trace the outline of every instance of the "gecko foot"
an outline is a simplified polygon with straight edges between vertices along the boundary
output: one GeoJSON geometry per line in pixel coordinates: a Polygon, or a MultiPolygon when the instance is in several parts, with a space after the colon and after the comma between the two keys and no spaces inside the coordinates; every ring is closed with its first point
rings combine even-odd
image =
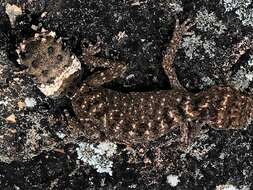
{"type": "Polygon", "coordinates": [[[184,125],[180,127],[181,138],[180,139],[181,144],[183,147],[187,147],[190,142],[190,134],[189,127],[185,125],[184,125]]]}
{"type": "Polygon", "coordinates": [[[183,35],[189,34],[192,32],[189,32],[190,28],[196,24],[189,19],[188,19],[181,24],[180,24],[178,19],[176,19],[176,23],[172,38],[170,42],[170,44],[166,51],[166,54],[164,55],[162,64],[165,72],[170,82],[172,88],[177,89],[185,90],[183,86],[180,83],[177,78],[177,75],[173,66],[174,58],[175,60],[176,53],[179,47],[183,37],[183,35]]]}
{"type": "Polygon", "coordinates": [[[87,56],[93,56],[99,53],[100,52],[101,52],[102,47],[101,47],[103,43],[101,38],[98,35],[97,37],[97,41],[95,45],[93,45],[89,42],[86,40],[83,41],[82,44],[83,53],[87,56]],[[87,43],[88,45],[88,47],[84,47],[86,46],[83,44],[87,43]]]}
{"type": "Polygon", "coordinates": [[[185,20],[182,24],[179,23],[179,19],[176,18],[176,24],[175,28],[176,32],[178,30],[180,30],[182,35],[191,35],[194,33],[190,32],[189,31],[196,23],[191,21],[191,19],[189,19],[185,20]]]}

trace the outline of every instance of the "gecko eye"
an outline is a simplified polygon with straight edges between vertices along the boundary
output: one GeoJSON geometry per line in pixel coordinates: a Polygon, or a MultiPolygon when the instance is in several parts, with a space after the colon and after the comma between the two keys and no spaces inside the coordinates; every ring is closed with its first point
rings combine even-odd
{"type": "Polygon", "coordinates": [[[49,72],[48,70],[44,70],[41,72],[43,76],[47,76],[49,72]]]}
{"type": "Polygon", "coordinates": [[[57,55],[57,60],[62,61],[63,59],[64,58],[60,55],[57,55]]]}
{"type": "Polygon", "coordinates": [[[48,55],[52,55],[54,51],[54,50],[52,46],[51,45],[48,49],[48,55]]]}
{"type": "Polygon", "coordinates": [[[33,60],[31,64],[33,68],[38,68],[39,64],[39,61],[38,60],[34,60],[34,62],[33,60]]]}

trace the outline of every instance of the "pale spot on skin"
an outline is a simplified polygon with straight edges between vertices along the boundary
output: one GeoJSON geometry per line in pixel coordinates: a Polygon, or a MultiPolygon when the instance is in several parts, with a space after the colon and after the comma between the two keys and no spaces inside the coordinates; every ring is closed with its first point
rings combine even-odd
{"type": "Polygon", "coordinates": [[[206,102],[206,103],[200,106],[200,108],[207,108],[209,105],[210,104],[206,102]]]}
{"type": "Polygon", "coordinates": [[[231,96],[229,95],[228,95],[224,97],[224,100],[222,104],[223,107],[226,107],[228,100],[228,98],[231,96]]]}
{"type": "Polygon", "coordinates": [[[130,131],[129,134],[130,136],[134,136],[132,135],[136,134],[132,131],[130,131]]]}
{"type": "Polygon", "coordinates": [[[185,110],[186,114],[190,116],[190,117],[194,117],[194,113],[192,112],[191,112],[189,104],[191,103],[188,101],[187,100],[185,110]]]}
{"type": "Polygon", "coordinates": [[[149,134],[150,136],[150,133],[147,129],[144,134],[148,136],[149,134]]]}
{"type": "Polygon", "coordinates": [[[165,129],[164,121],[163,119],[160,123],[161,129],[165,129]]]}
{"type": "MultiPolygon", "coordinates": [[[[222,120],[218,120],[217,123],[220,124],[222,123],[222,120]]],[[[219,127],[220,127],[220,126],[219,125],[219,127]]]]}
{"type": "Polygon", "coordinates": [[[177,116],[171,111],[169,111],[169,115],[171,119],[172,118],[174,122],[179,122],[179,120],[177,116]]]}
{"type": "Polygon", "coordinates": [[[104,126],[106,129],[107,125],[107,119],[106,114],[104,114],[103,121],[104,126]]]}

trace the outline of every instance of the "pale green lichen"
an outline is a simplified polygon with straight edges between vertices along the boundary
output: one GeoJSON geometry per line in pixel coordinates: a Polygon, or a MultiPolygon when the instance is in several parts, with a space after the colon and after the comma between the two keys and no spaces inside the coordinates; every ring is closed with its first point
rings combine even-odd
{"type": "Polygon", "coordinates": [[[176,13],[182,12],[183,11],[182,2],[178,0],[172,0],[169,2],[169,6],[172,11],[176,13]]]}
{"type": "Polygon", "coordinates": [[[221,0],[221,3],[222,1],[224,8],[225,6],[226,12],[227,12],[237,9],[247,8],[250,4],[251,4],[252,0],[221,0]]]}
{"type": "Polygon", "coordinates": [[[181,0],[163,0],[160,2],[160,6],[171,13],[175,14],[179,13],[183,11],[183,8],[181,0]]]}
{"type": "Polygon", "coordinates": [[[101,143],[97,145],[91,144],[84,142],[77,144],[80,146],[76,148],[78,159],[83,161],[85,163],[93,167],[100,173],[107,173],[110,175],[112,175],[112,166],[113,168],[112,156],[116,153],[117,145],[109,142],[101,142],[101,143]]]}
{"type": "Polygon", "coordinates": [[[222,185],[216,186],[216,190],[239,190],[236,186],[229,184],[224,184],[226,185],[222,185]]]}
{"type": "MultiPolygon", "coordinates": [[[[238,72],[234,75],[232,79],[232,83],[236,89],[239,89],[243,91],[244,90],[248,88],[250,84],[253,80],[253,71],[248,70],[243,67],[241,67],[238,72]]],[[[247,64],[251,66],[253,65],[253,55],[251,55],[249,60],[247,64]]]]}
{"type": "Polygon", "coordinates": [[[245,77],[248,75],[253,74],[253,73],[248,73],[250,72],[245,69],[246,68],[241,67],[239,71],[238,69],[238,71],[233,78],[232,83],[236,89],[240,89],[243,90],[249,87],[250,81],[251,83],[251,78],[245,77]]]}
{"type": "Polygon", "coordinates": [[[211,40],[204,40],[202,44],[206,54],[208,54],[209,57],[212,58],[216,55],[215,54],[216,45],[215,41],[211,40]]]}
{"type": "Polygon", "coordinates": [[[30,108],[34,108],[32,107],[36,106],[37,102],[35,98],[30,97],[26,97],[25,99],[25,103],[26,107],[30,108]]]}
{"type": "Polygon", "coordinates": [[[211,32],[219,35],[224,33],[227,28],[226,27],[222,22],[221,19],[219,22],[214,12],[209,13],[205,8],[204,10],[198,11],[197,14],[195,21],[196,21],[196,27],[200,30],[204,32],[211,32]]]}
{"type": "Polygon", "coordinates": [[[216,44],[213,40],[206,40],[202,41],[200,35],[196,36],[194,33],[193,35],[185,37],[183,40],[182,45],[181,43],[181,48],[183,48],[186,55],[189,59],[192,59],[194,57],[199,57],[201,54],[201,48],[204,49],[205,53],[211,58],[212,58],[215,56],[216,44]]]}
{"type": "Polygon", "coordinates": [[[172,187],[176,187],[180,181],[179,176],[175,175],[168,175],[167,178],[167,183],[172,187]]]}
{"type": "Polygon", "coordinates": [[[251,5],[252,5],[252,0],[221,0],[221,2],[223,5],[225,9],[225,12],[235,11],[238,17],[241,21],[244,26],[253,26],[253,9],[251,5]]]}
{"type": "Polygon", "coordinates": [[[202,82],[203,82],[201,86],[199,87],[202,89],[203,89],[209,86],[212,86],[216,83],[207,76],[206,76],[202,78],[201,77],[202,82]]]}
{"type": "Polygon", "coordinates": [[[188,58],[192,59],[192,58],[197,56],[200,54],[197,52],[197,48],[201,46],[202,45],[201,36],[196,36],[194,33],[192,36],[188,36],[184,38],[182,43],[181,46],[184,50],[185,53],[188,58]]]}

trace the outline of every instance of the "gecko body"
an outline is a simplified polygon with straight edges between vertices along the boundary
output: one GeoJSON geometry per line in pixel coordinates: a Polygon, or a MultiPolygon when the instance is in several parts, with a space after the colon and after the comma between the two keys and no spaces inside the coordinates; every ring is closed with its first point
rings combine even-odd
{"type": "MultiPolygon", "coordinates": [[[[175,29],[169,46],[164,56],[162,64],[166,74],[172,86],[172,90],[166,90],[151,92],[131,92],[127,93],[119,92],[102,87],[102,84],[109,82],[118,77],[125,72],[127,65],[123,62],[119,62],[97,57],[96,54],[99,48],[95,47],[84,48],[83,55],[85,64],[97,67],[103,67],[103,71],[94,72],[91,76],[86,79],[82,87],[76,91],[71,99],[73,109],[78,119],[76,125],[87,134],[87,138],[99,140],[108,140],[125,144],[130,144],[141,143],[157,139],[166,134],[175,128],[180,128],[183,143],[188,143],[191,135],[189,131],[194,131],[199,127],[205,125],[218,129],[237,129],[246,126],[249,122],[253,115],[252,107],[253,99],[249,96],[244,94],[229,86],[214,86],[204,91],[195,94],[188,91],[181,86],[177,78],[173,65],[174,58],[183,36],[193,25],[188,20],[180,25],[177,19],[175,29]]],[[[50,56],[46,57],[39,53],[23,58],[22,62],[30,68],[33,67],[32,71],[38,83],[43,83],[44,78],[50,74],[50,81],[57,77],[57,71],[53,71],[42,72],[47,68],[46,64],[37,65],[33,66],[34,60],[56,57],[57,63],[55,68],[61,68],[61,64],[68,65],[70,59],[66,58],[70,53],[64,54],[64,50],[57,46],[57,50],[51,50],[54,45],[46,44],[45,40],[35,44],[37,45],[34,49],[41,47],[52,47],[46,51],[37,51],[45,53],[49,51],[50,56]],[[40,71],[35,69],[40,67],[40,71]],[[39,45],[43,42],[43,46],[39,45]]],[[[251,48],[247,39],[246,43],[242,43],[236,47],[232,56],[234,61],[231,65],[233,65],[245,51],[251,48]]],[[[61,85],[65,88],[71,85],[61,85]]],[[[54,43],[52,39],[47,43],[54,43]]],[[[50,68],[55,67],[52,64],[50,68]]]]}

